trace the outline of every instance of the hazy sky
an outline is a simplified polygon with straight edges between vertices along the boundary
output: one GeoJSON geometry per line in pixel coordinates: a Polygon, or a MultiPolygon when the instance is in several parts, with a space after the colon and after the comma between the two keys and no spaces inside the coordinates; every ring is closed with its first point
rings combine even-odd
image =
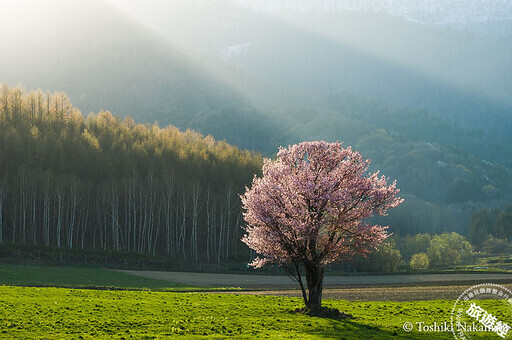
{"type": "MultiPolygon", "coordinates": [[[[206,0],[102,0],[74,1],[2,0],[0,4],[0,40],[6,51],[1,54],[3,81],[68,91],[78,99],[85,92],[88,98],[95,98],[89,89],[71,91],[78,86],[73,74],[84,74],[91,79],[81,82],[93,86],[100,75],[110,75],[112,83],[133,73],[144,72],[140,77],[155,84],[157,75],[173,74],[172,69],[183,65],[164,55],[180,56],[190,68],[221,82],[234,91],[240,92],[253,102],[272,102],[271,94],[295,90],[320,93],[343,92],[435,110],[448,101],[440,96],[451,91],[499,105],[510,102],[512,70],[511,41],[508,37],[479,35],[459,29],[415,23],[402,18],[414,12],[442,17],[449,12],[449,19],[480,18],[504,20],[512,13],[511,2],[497,0],[493,2],[476,0],[463,2],[438,0],[408,2],[404,1],[383,1],[286,0],[281,1],[255,0],[210,1],[206,0]],[[337,11],[346,8],[366,9],[376,7],[379,11],[337,11]],[[398,18],[382,13],[382,9],[402,17],[398,18]],[[488,8],[484,11],[477,10],[486,4],[488,8]]],[[[448,113],[459,104],[454,104],[443,109],[448,113]]],[[[130,93],[131,90],[119,88],[116,93],[130,93]]],[[[169,76],[169,88],[174,80],[169,76]]]]}

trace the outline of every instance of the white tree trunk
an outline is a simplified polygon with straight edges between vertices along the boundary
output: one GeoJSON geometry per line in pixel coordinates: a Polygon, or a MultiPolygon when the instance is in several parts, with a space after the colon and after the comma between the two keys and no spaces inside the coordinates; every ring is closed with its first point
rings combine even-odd
{"type": "Polygon", "coordinates": [[[166,250],[166,254],[175,259],[175,248],[173,224],[173,208],[174,186],[174,179],[171,173],[165,177],[164,182],[164,201],[165,199],[164,207],[164,213],[165,233],[166,241],[165,239],[166,250]]]}
{"type": "Polygon", "coordinates": [[[75,229],[77,217],[78,209],[80,204],[82,200],[82,195],[80,191],[80,183],[75,179],[71,181],[69,189],[69,208],[70,212],[68,227],[67,232],[68,246],[71,250],[73,247],[73,237],[75,229]]]}
{"type": "Polygon", "coordinates": [[[55,190],[57,190],[56,195],[56,211],[57,209],[56,216],[57,220],[56,225],[56,239],[57,247],[60,248],[61,246],[61,233],[63,214],[63,198],[62,187],[60,186],[55,190]]]}
{"type": "Polygon", "coordinates": [[[199,183],[193,183],[192,188],[192,218],[191,241],[191,254],[195,261],[198,261],[198,217],[201,209],[200,202],[200,187],[199,183]]]}
{"type": "Polygon", "coordinates": [[[50,210],[51,206],[50,197],[50,187],[49,178],[46,178],[43,185],[43,236],[43,244],[48,247],[50,243],[50,210]]]}
{"type": "Polygon", "coordinates": [[[7,194],[7,177],[6,177],[1,181],[0,182],[0,246],[3,242],[3,211],[4,201],[7,194]]]}

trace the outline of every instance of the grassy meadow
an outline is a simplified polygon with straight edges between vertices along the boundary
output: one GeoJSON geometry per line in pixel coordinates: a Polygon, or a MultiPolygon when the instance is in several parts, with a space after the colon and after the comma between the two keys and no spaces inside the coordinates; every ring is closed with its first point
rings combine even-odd
{"type": "MultiPolygon", "coordinates": [[[[453,301],[417,302],[366,302],[326,301],[326,305],[339,308],[356,316],[354,320],[335,320],[295,314],[290,311],[301,306],[302,300],[295,298],[209,293],[182,293],[139,291],[116,291],[2,286],[0,290],[0,338],[15,339],[142,339],[154,339],[178,336],[189,338],[220,338],[224,337],[243,338],[324,339],[386,339],[424,337],[416,333],[407,333],[402,330],[402,324],[406,321],[440,322],[448,320],[453,301]]],[[[451,334],[430,334],[428,338],[452,338],[451,334]]]]}
{"type": "MultiPolygon", "coordinates": [[[[292,312],[303,304],[300,298],[250,295],[245,295],[234,292],[228,294],[216,292],[205,293],[187,292],[185,287],[167,282],[142,278],[98,268],[58,267],[40,267],[0,265],[0,339],[160,339],[178,337],[185,339],[193,338],[274,339],[453,339],[452,333],[405,332],[402,327],[404,322],[423,322],[427,324],[449,322],[453,300],[397,302],[369,302],[337,300],[325,300],[324,305],[337,308],[353,315],[355,319],[339,320],[307,316],[292,312]],[[71,286],[134,288],[139,290],[112,290],[65,288],[71,286]],[[170,292],[169,289],[184,289],[184,292],[170,292]],[[29,287],[31,285],[49,287],[29,287]]],[[[482,307],[492,310],[492,300],[482,307]]]]}
{"type": "Polygon", "coordinates": [[[60,266],[35,266],[4,264],[0,264],[0,285],[27,286],[44,286],[67,287],[94,287],[128,289],[150,289],[154,290],[177,289],[184,289],[188,287],[181,284],[161,280],[151,279],[135,276],[112,270],[92,266],[88,267],[60,266]]]}

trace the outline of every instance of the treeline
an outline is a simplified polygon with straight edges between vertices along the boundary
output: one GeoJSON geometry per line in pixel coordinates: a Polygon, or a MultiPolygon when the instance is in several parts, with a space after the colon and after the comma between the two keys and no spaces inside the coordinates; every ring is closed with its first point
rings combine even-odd
{"type": "Polygon", "coordinates": [[[374,166],[388,176],[397,179],[401,192],[416,196],[423,201],[441,203],[442,207],[448,204],[468,202],[489,202],[499,200],[510,200],[510,189],[512,189],[512,177],[509,169],[511,148],[509,140],[499,139],[482,131],[473,130],[425,112],[392,106],[379,102],[353,96],[332,96],[332,103],[323,108],[319,107],[304,108],[287,114],[291,116],[294,112],[294,118],[288,121],[289,131],[293,131],[291,143],[299,139],[321,138],[327,140],[341,139],[371,159],[374,166]]]}
{"type": "Polygon", "coordinates": [[[406,202],[391,211],[385,219],[380,219],[379,223],[390,226],[392,232],[402,234],[454,232],[466,235],[471,216],[475,209],[487,206],[505,205],[511,203],[512,181],[509,156],[512,151],[510,141],[487,132],[473,129],[424,111],[400,107],[367,98],[341,94],[325,97],[311,97],[310,106],[286,111],[275,117],[283,117],[281,126],[286,131],[284,145],[292,144],[301,140],[322,139],[329,141],[341,140],[372,160],[372,169],[377,169],[396,181],[406,202]]]}
{"type": "Polygon", "coordinates": [[[2,85],[0,91],[0,243],[27,244],[71,248],[88,248],[165,255],[172,259],[217,262],[249,257],[248,251],[240,242],[242,217],[238,195],[261,168],[261,156],[229,145],[191,131],[181,132],[175,127],[137,124],[130,118],[120,119],[105,111],[83,117],[65,94],[36,91],[27,92],[19,86],[14,88],[2,85]]]}
{"type": "Polygon", "coordinates": [[[488,233],[485,238],[479,239],[479,243],[473,243],[464,236],[454,232],[445,232],[440,234],[422,233],[402,236],[398,235],[392,236],[367,258],[357,257],[352,265],[353,270],[365,272],[392,272],[398,270],[454,269],[464,265],[469,266],[479,263],[486,265],[497,263],[501,260],[492,261],[491,256],[501,256],[504,263],[511,263],[505,256],[512,255],[512,244],[509,239],[496,237],[488,233]],[[483,258],[491,259],[483,262],[483,258]],[[477,260],[477,256],[482,258],[477,260]]]}
{"type": "Polygon", "coordinates": [[[506,209],[494,208],[485,208],[478,211],[472,216],[469,228],[469,240],[479,249],[484,249],[489,247],[489,243],[495,244],[496,242],[504,244],[512,240],[512,205],[509,205],[506,209]]]}
{"type": "Polygon", "coordinates": [[[379,247],[377,251],[371,254],[369,258],[365,258],[361,257],[356,259],[355,267],[358,271],[373,272],[392,272],[397,270],[401,265],[403,269],[440,269],[453,268],[453,266],[460,265],[463,261],[468,259],[473,252],[473,246],[467,241],[465,237],[452,231],[451,233],[433,234],[427,233],[402,236],[394,235],[379,247]]]}
{"type": "Polygon", "coordinates": [[[433,234],[426,233],[418,234],[412,236],[408,235],[401,237],[399,236],[395,237],[396,246],[400,251],[403,257],[404,263],[410,263],[412,269],[441,268],[449,267],[460,264],[472,254],[474,248],[472,244],[462,235],[452,232],[453,233],[433,234]]]}
{"type": "MultiPolygon", "coordinates": [[[[395,271],[399,268],[416,270],[435,269],[449,269],[470,262],[474,265],[474,260],[470,259],[476,255],[485,257],[494,256],[508,256],[512,254],[512,243],[510,237],[504,237],[497,232],[497,236],[488,233],[479,238],[466,237],[454,232],[441,234],[421,233],[403,236],[394,235],[367,258],[357,258],[354,264],[354,268],[359,271],[376,272],[388,272],[395,271]]],[[[482,217],[490,214],[496,217],[497,224],[508,223],[506,229],[512,230],[512,206],[505,210],[496,209],[492,210],[484,209],[476,213],[473,218],[473,223],[480,223],[482,217]]],[[[486,263],[497,263],[497,261],[491,262],[486,263]]]]}

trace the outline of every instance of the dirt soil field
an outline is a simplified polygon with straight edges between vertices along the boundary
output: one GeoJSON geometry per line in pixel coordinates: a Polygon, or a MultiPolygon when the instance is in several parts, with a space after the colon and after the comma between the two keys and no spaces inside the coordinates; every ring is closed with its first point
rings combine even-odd
{"type": "MultiPolygon", "coordinates": [[[[323,299],[339,299],[353,301],[418,301],[442,299],[448,299],[455,300],[467,289],[472,285],[449,285],[447,286],[418,286],[396,287],[379,287],[339,288],[327,288],[323,290],[323,299]]],[[[267,295],[297,297],[302,297],[300,290],[261,290],[257,291],[245,291],[237,292],[238,294],[267,295]]],[[[512,284],[504,284],[502,285],[512,290],[512,284]]],[[[225,292],[234,294],[235,292],[225,292]]]]}
{"type": "MultiPolygon", "coordinates": [[[[407,275],[379,275],[357,276],[326,276],[324,282],[324,290],[323,297],[327,299],[338,299],[366,301],[401,301],[447,299],[455,299],[465,290],[475,283],[496,283],[501,284],[512,290],[512,274],[500,274],[474,273],[472,274],[429,274],[407,275]]],[[[242,291],[226,292],[233,294],[251,294],[301,297],[298,285],[286,276],[248,275],[207,273],[173,272],[151,271],[122,271],[128,274],[203,287],[240,287],[242,291]]]]}
{"type": "MultiPolygon", "coordinates": [[[[324,281],[325,287],[388,285],[443,285],[447,283],[453,284],[458,283],[460,284],[482,282],[507,283],[512,283],[512,273],[450,273],[446,274],[421,274],[399,275],[364,275],[342,276],[325,276],[324,281]]],[[[253,288],[293,288],[297,285],[288,276],[270,275],[231,274],[209,273],[179,272],[155,271],[137,271],[123,270],[122,272],[143,277],[204,287],[230,287],[253,288]]]]}

